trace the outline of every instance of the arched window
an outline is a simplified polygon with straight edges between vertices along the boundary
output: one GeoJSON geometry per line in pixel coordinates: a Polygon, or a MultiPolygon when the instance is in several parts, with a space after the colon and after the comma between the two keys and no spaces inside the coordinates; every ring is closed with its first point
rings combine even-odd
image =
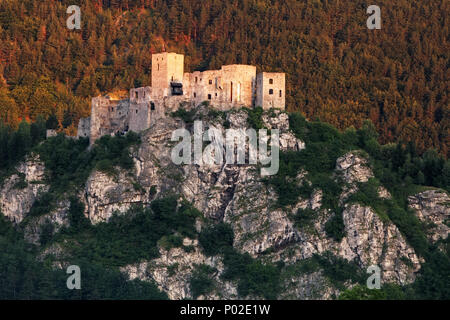
{"type": "Polygon", "coordinates": [[[273,95],[273,89],[269,89],[269,95],[273,95]]]}

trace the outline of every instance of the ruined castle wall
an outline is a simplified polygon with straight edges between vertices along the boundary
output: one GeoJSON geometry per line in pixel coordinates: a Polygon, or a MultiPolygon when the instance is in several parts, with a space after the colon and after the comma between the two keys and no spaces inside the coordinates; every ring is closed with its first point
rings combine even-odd
{"type": "Polygon", "coordinates": [[[264,109],[267,110],[271,108],[278,108],[284,110],[285,108],[285,73],[272,73],[265,72],[257,74],[256,99],[255,106],[260,106],[264,109]]]}
{"type": "Polygon", "coordinates": [[[137,132],[147,129],[171,112],[176,111],[181,106],[192,108],[206,101],[213,107],[223,110],[244,107],[261,106],[265,109],[276,108],[285,109],[285,73],[261,73],[257,75],[255,66],[234,64],[224,66],[219,70],[198,71],[191,73],[184,73],[184,56],[174,53],[152,54],[152,86],[130,89],[130,99],[116,100],[116,96],[97,97],[92,99],[91,117],[86,119],[80,119],[78,130],[78,136],[89,136],[91,145],[102,135],[121,133],[131,130],[137,132]],[[171,83],[182,83],[183,95],[172,95],[171,83]]]}
{"type": "Polygon", "coordinates": [[[111,104],[110,119],[110,125],[111,133],[122,133],[127,131],[127,124],[129,113],[129,108],[130,104],[128,98],[123,100],[115,101],[111,104]]]}
{"type": "Polygon", "coordinates": [[[184,56],[179,54],[174,53],[170,53],[164,52],[165,53],[155,54],[152,55],[152,88],[164,90],[168,90],[166,96],[171,94],[170,90],[169,90],[171,82],[182,82],[184,74],[184,56]]]}
{"type": "Polygon", "coordinates": [[[80,118],[78,125],[77,137],[79,138],[82,137],[88,137],[89,139],[90,133],[90,117],[86,118],[80,118]]]}
{"type": "Polygon", "coordinates": [[[195,106],[205,101],[209,102],[211,106],[224,110],[230,109],[234,107],[247,106],[252,106],[254,102],[256,82],[256,67],[245,65],[230,65],[228,66],[223,66],[221,70],[211,70],[200,72],[186,73],[184,77],[183,84],[184,95],[188,98],[192,100],[195,106]]]}
{"type": "Polygon", "coordinates": [[[91,107],[90,128],[90,145],[94,144],[97,139],[104,135],[119,133],[126,130],[126,121],[127,123],[129,104],[128,99],[124,100],[112,100],[107,97],[97,97],[92,99],[91,107]]]}
{"type": "Polygon", "coordinates": [[[135,132],[139,132],[148,128],[150,123],[151,93],[151,87],[142,87],[140,88],[134,88],[130,90],[130,111],[128,121],[128,129],[135,132]]]}

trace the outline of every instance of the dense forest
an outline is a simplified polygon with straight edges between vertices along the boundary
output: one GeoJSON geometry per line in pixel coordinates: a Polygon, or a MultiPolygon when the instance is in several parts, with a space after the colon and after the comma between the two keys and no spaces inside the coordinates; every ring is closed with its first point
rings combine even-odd
{"type": "Polygon", "coordinates": [[[367,30],[367,1],[293,0],[138,0],[134,1],[104,0],[45,0],[5,0],[0,2],[0,118],[15,130],[22,120],[36,121],[39,116],[57,118],[57,125],[68,134],[75,134],[78,119],[89,114],[89,97],[111,91],[150,84],[151,53],[163,51],[175,51],[186,54],[186,71],[218,68],[223,64],[239,63],[256,65],[259,70],[287,72],[287,107],[289,111],[301,111],[308,119],[325,121],[341,129],[353,126],[359,129],[367,118],[375,124],[380,143],[413,141],[420,154],[432,147],[447,158],[449,154],[449,105],[448,101],[449,71],[449,31],[450,3],[444,0],[426,1],[414,0],[376,1],[381,8],[382,30],[367,30]],[[82,30],[68,30],[66,8],[74,4],[80,5],[82,14],[82,30]]]}

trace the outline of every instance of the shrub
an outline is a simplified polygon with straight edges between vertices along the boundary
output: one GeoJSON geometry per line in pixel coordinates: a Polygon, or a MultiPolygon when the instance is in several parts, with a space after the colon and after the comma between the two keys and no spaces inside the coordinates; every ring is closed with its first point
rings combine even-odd
{"type": "Polygon", "coordinates": [[[247,111],[248,115],[247,121],[250,128],[252,128],[256,130],[261,129],[265,126],[262,120],[263,108],[258,106],[259,107],[251,108],[252,109],[247,108],[245,110],[247,111]]]}
{"type": "Polygon", "coordinates": [[[174,117],[178,117],[182,119],[186,124],[191,124],[194,122],[194,118],[196,111],[193,109],[189,111],[187,111],[183,108],[181,107],[176,111],[171,113],[171,116],[174,117]]]}
{"type": "Polygon", "coordinates": [[[234,239],[234,234],[232,229],[230,225],[225,223],[220,223],[202,230],[199,236],[199,242],[203,248],[206,255],[211,256],[216,255],[222,253],[227,248],[232,247],[234,239]]]}
{"type": "Polygon", "coordinates": [[[199,265],[196,265],[194,270],[191,276],[190,283],[190,287],[192,298],[196,299],[199,295],[205,295],[211,292],[214,288],[214,284],[213,275],[217,270],[210,266],[203,264],[199,265]]]}

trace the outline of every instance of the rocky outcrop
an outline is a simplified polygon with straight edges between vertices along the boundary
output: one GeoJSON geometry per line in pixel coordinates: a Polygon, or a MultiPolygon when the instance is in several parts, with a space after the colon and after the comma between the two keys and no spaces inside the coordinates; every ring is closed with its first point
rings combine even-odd
{"type": "Polygon", "coordinates": [[[214,291],[205,296],[197,297],[200,299],[207,299],[211,300],[220,299],[231,299],[237,297],[237,289],[233,284],[220,280],[220,276],[223,272],[224,268],[220,258],[216,257],[206,257],[201,251],[196,240],[192,240],[185,238],[183,244],[194,248],[187,252],[181,248],[173,248],[169,250],[160,248],[160,257],[149,262],[144,262],[123,267],[121,270],[129,275],[130,279],[150,280],[154,281],[158,285],[159,289],[167,293],[170,299],[178,300],[192,298],[192,293],[190,287],[190,281],[195,268],[200,265],[207,265],[217,270],[212,277],[215,284],[214,291]]]}
{"type": "Polygon", "coordinates": [[[420,261],[412,247],[408,245],[397,227],[392,223],[388,221],[382,221],[371,207],[365,207],[358,204],[348,205],[344,210],[343,215],[346,235],[340,243],[338,250],[339,255],[349,261],[354,261],[364,268],[374,265],[378,265],[381,269],[382,273],[382,280],[385,282],[393,282],[404,284],[412,282],[415,278],[415,274],[420,268],[420,261]]]}
{"type": "Polygon", "coordinates": [[[137,182],[133,182],[126,173],[122,172],[117,176],[112,176],[98,171],[94,171],[87,180],[85,192],[82,199],[85,203],[86,215],[94,224],[99,222],[106,221],[112,216],[114,212],[124,212],[131,208],[131,204],[143,204],[147,203],[146,193],[137,182]]]}
{"type": "Polygon", "coordinates": [[[284,300],[329,300],[338,297],[340,291],[334,287],[327,278],[323,276],[323,272],[317,270],[316,272],[308,273],[289,277],[283,281],[282,285],[284,289],[282,293],[280,294],[279,299],[284,300]]]}
{"type": "Polygon", "coordinates": [[[68,214],[70,206],[70,200],[61,200],[57,202],[54,210],[47,214],[42,216],[34,217],[30,217],[27,222],[24,228],[24,236],[27,241],[35,244],[39,244],[44,227],[50,223],[51,227],[47,232],[51,232],[50,236],[56,233],[63,227],[69,227],[69,219],[68,214]]]}
{"type": "Polygon", "coordinates": [[[24,162],[19,164],[16,168],[16,173],[5,180],[0,190],[0,211],[13,222],[17,224],[21,222],[29,211],[37,198],[42,194],[48,191],[49,187],[44,181],[45,168],[44,164],[40,161],[38,156],[32,155],[24,162]]]}
{"type": "Polygon", "coordinates": [[[299,151],[305,149],[305,143],[302,141],[296,138],[293,132],[289,130],[289,118],[288,114],[279,110],[273,110],[273,113],[267,113],[263,114],[262,119],[264,124],[267,129],[278,129],[280,132],[280,150],[285,151],[289,150],[294,151],[299,151]]]}
{"type": "Polygon", "coordinates": [[[450,197],[444,190],[428,190],[423,192],[422,192],[408,198],[409,204],[410,207],[415,210],[417,217],[428,226],[427,232],[429,239],[435,242],[440,239],[446,239],[450,231],[449,225],[450,213],[450,197]]]}
{"type": "MultiPolygon", "coordinates": [[[[173,131],[183,126],[192,134],[193,125],[168,116],[164,121],[157,122],[152,128],[141,133],[142,144],[132,152],[135,167],[129,172],[118,170],[117,174],[109,175],[99,171],[92,172],[78,198],[85,204],[85,214],[93,224],[108,220],[116,212],[124,213],[134,204],[148,205],[155,199],[170,194],[176,194],[190,202],[208,218],[215,222],[228,222],[234,230],[234,248],[257,259],[283,262],[287,266],[291,266],[302,260],[328,252],[357,264],[362,270],[375,263],[382,269],[382,282],[410,283],[419,269],[421,261],[393,223],[379,216],[372,208],[356,203],[346,203],[349,196],[358,190],[359,184],[367,182],[374,176],[368,161],[361,151],[352,151],[337,159],[333,176],[343,188],[339,201],[342,212],[345,235],[340,241],[333,240],[325,231],[326,223],[338,213],[324,207],[322,203],[327,194],[318,188],[314,189],[309,197],[299,197],[294,205],[283,208],[277,206],[278,194],[262,179],[258,165],[221,164],[203,165],[189,164],[175,165],[171,158],[171,151],[177,142],[170,141],[173,131]],[[293,219],[300,208],[312,215],[311,223],[300,224],[293,219]]],[[[200,265],[205,264],[218,270],[212,275],[215,285],[215,289],[202,299],[233,299],[238,297],[235,284],[223,281],[220,276],[224,268],[220,257],[206,257],[196,240],[184,239],[184,245],[192,248],[159,248],[161,254],[158,258],[123,267],[122,271],[128,274],[130,278],[153,281],[173,299],[191,298],[190,281],[193,271],[200,265]]],[[[48,191],[48,186],[38,181],[43,180],[44,166],[37,160],[29,161],[17,170],[21,173],[7,179],[2,187],[0,202],[2,212],[16,223],[22,221],[40,192],[48,191]],[[21,189],[14,188],[22,178],[27,184],[21,189]]],[[[338,295],[339,291],[331,285],[320,269],[306,274],[295,274],[284,279],[281,299],[329,299],[338,295]]],[[[410,196],[410,204],[417,212],[420,219],[431,222],[437,226],[433,236],[434,240],[448,235],[448,195],[437,191],[410,196]]],[[[25,229],[27,240],[38,244],[45,223],[55,224],[55,231],[68,224],[67,210],[70,206],[69,202],[60,201],[55,210],[42,217],[30,218],[25,229]]],[[[276,111],[263,113],[263,126],[269,129],[279,129],[281,149],[300,151],[306,146],[289,129],[289,119],[287,113],[276,111]]],[[[234,110],[226,113],[227,126],[231,128],[247,128],[247,113],[243,110],[234,110]]],[[[202,113],[204,130],[213,125],[223,132],[225,125],[223,115],[208,117],[208,110],[200,108],[197,112],[202,113]]],[[[300,186],[307,183],[308,172],[301,169],[297,176],[287,181],[300,186]]],[[[380,186],[379,197],[387,199],[391,197],[387,190],[380,186]]],[[[197,232],[203,227],[200,218],[197,224],[197,232]]],[[[63,257],[63,253],[56,249],[55,253],[63,257]]]]}

